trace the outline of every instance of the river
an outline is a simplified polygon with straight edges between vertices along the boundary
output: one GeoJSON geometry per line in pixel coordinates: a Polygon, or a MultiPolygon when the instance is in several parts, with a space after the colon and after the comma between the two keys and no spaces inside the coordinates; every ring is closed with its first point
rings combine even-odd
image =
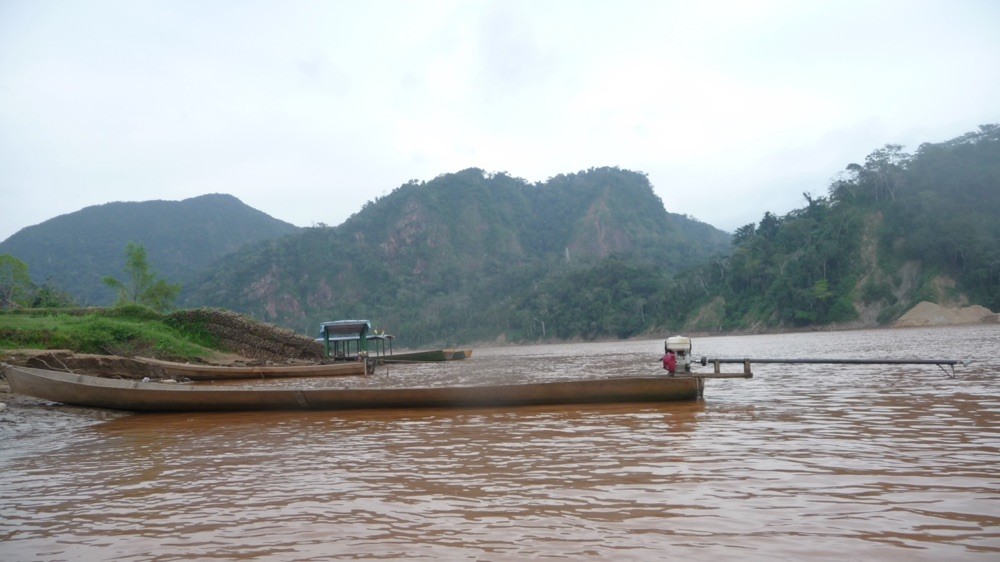
{"type": "MultiPolygon", "coordinates": [[[[999,560],[1000,544],[1000,325],[979,326],[695,338],[694,355],[729,357],[973,358],[974,364],[946,372],[935,366],[756,365],[752,380],[707,380],[704,400],[690,403],[450,410],[133,415],[105,421],[55,415],[25,431],[11,432],[0,447],[0,561],[330,560],[647,560],[664,558],[766,560],[999,560]]],[[[663,340],[477,349],[469,361],[385,368],[359,384],[403,384],[563,378],[657,372],[663,340]]]]}

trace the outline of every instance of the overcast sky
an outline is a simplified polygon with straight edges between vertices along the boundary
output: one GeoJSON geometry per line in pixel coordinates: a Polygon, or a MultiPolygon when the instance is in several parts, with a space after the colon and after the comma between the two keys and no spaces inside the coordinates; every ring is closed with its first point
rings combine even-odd
{"type": "Polygon", "coordinates": [[[454,1],[104,1],[0,0],[0,239],[61,214],[112,201],[177,200],[208,193],[228,193],[277,218],[302,226],[340,223],[369,201],[407,182],[474,167],[536,181],[593,167],[616,166],[646,173],[669,211],[687,214],[728,231],[760,219],[766,210],[780,215],[805,204],[802,192],[824,195],[833,175],[886,143],[900,143],[913,152],[921,142],[941,142],[1000,119],[1000,0],[882,1],[454,1]]]}

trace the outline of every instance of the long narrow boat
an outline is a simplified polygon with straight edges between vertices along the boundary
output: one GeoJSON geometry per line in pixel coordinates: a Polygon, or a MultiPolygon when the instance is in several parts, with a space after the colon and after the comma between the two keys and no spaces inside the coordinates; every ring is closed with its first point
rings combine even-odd
{"type": "Polygon", "coordinates": [[[354,389],[316,389],[232,388],[194,384],[188,385],[113,379],[8,365],[5,373],[13,392],[66,404],[136,411],[315,410],[505,406],[564,404],[693,401],[703,396],[704,378],[689,376],[640,376],[502,385],[404,388],[354,389]]]}
{"type": "Polygon", "coordinates": [[[204,381],[211,380],[233,380],[248,379],[314,377],[362,375],[366,373],[365,363],[356,361],[314,365],[279,365],[257,366],[224,366],[170,362],[147,358],[136,359],[171,377],[182,377],[192,380],[204,381]]]}
{"type": "Polygon", "coordinates": [[[456,349],[437,349],[435,350],[426,350],[389,354],[384,357],[384,362],[390,363],[427,362],[447,361],[454,359],[456,349]]]}

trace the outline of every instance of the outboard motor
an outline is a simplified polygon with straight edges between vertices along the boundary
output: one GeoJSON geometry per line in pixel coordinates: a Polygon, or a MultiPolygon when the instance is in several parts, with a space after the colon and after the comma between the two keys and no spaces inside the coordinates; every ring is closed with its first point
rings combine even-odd
{"type": "Polygon", "coordinates": [[[677,367],[678,371],[691,372],[691,354],[692,346],[690,338],[678,335],[667,338],[665,342],[665,352],[672,351],[677,355],[677,367]]]}

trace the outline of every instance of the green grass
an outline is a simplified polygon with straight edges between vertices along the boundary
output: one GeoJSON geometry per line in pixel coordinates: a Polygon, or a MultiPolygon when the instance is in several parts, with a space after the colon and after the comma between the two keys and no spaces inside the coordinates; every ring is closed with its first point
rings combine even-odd
{"type": "Polygon", "coordinates": [[[13,313],[0,313],[0,349],[67,349],[75,352],[130,356],[138,355],[174,359],[191,359],[208,356],[213,353],[213,338],[198,326],[187,326],[174,322],[168,322],[166,317],[147,308],[135,306],[105,309],[61,310],[52,309],[22,310],[13,313]]]}

